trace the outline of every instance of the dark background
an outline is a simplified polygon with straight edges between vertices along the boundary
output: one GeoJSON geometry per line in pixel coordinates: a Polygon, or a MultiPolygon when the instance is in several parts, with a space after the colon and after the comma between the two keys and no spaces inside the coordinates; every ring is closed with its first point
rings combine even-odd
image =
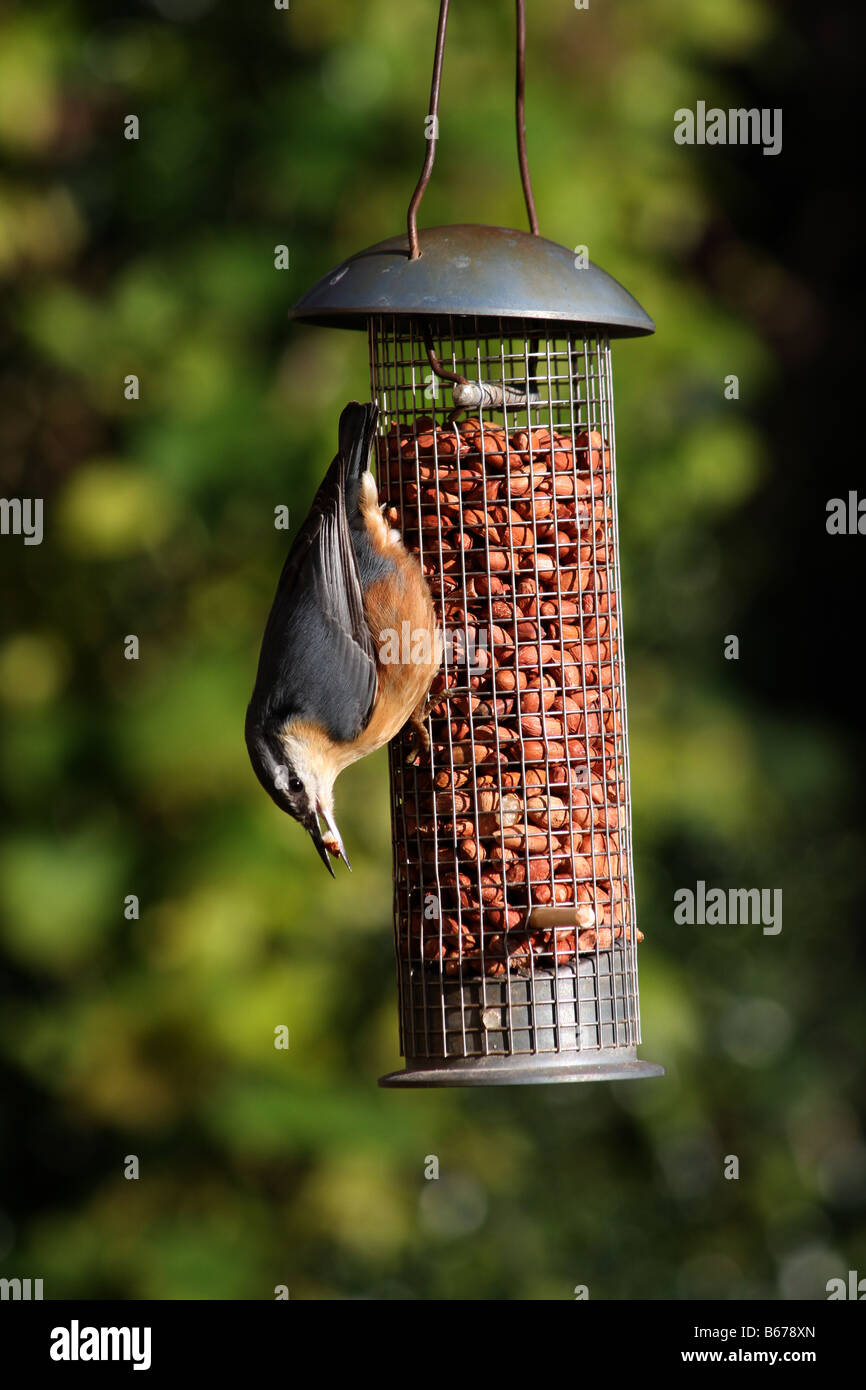
{"type": "MultiPolygon", "coordinates": [[[[288,326],[288,304],[345,254],[400,230],[420,162],[436,9],[432,0],[293,0],[290,12],[201,0],[106,5],[74,2],[0,8],[0,459],[4,495],[45,498],[43,546],[4,536],[0,769],[10,825],[0,850],[2,1123],[0,1276],[44,1277],[46,1297],[269,1298],[284,1283],[293,1297],[568,1298],[579,1283],[595,1298],[824,1298],[826,1280],[866,1266],[864,1224],[861,711],[857,624],[861,538],[826,535],[826,501],[858,487],[860,467],[859,61],[849,6],[602,0],[581,13],[562,0],[535,0],[528,17],[527,137],[543,234],[590,251],[656,318],[657,336],[614,348],[639,915],[644,1055],[668,1068],[663,1082],[400,1095],[377,1091],[375,1078],[397,1064],[385,754],[341,778],[337,807],[355,872],[330,883],[303,838],[259,791],[240,735],[262,627],[287,539],[272,524],[281,502],[299,522],[329,458],[341,404],[368,392],[364,336],[288,326]],[[673,111],[706,104],[783,108],[783,152],[674,145],[673,111]],[[784,928],[676,926],[672,893],[701,879],[714,886],[784,889],[784,928]],[[141,400],[123,400],[126,373],[140,374],[141,400]],[[122,139],[126,114],[140,116],[139,142],[122,139]],[[127,633],[140,636],[140,661],[122,659],[127,633]],[[740,661],[723,660],[725,635],[740,636],[740,661]],[[290,1027],[289,1052],[272,1048],[276,1025],[290,1027]],[[123,919],[128,893],[140,895],[140,920],[123,919]],[[740,401],[723,398],[727,374],[740,376],[740,401]],[[273,269],[278,243],[290,247],[290,271],[273,269]],[[423,1181],[429,1154],[439,1156],[440,1182],[423,1181]],[[140,1157],[140,1180],[123,1179],[128,1154],[140,1157]],[[729,1154],[740,1157],[739,1181],[722,1177],[729,1154]]],[[[512,140],[512,5],[453,4],[436,166],[421,220],[525,224],[512,140]]]]}

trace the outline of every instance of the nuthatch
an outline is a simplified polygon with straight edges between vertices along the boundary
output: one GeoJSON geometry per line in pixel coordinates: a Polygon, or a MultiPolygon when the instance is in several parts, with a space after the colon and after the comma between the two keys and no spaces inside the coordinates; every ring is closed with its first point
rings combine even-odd
{"type": "Polygon", "coordinates": [[[334,818],[333,790],[336,777],[347,766],[387,743],[410,720],[421,731],[430,685],[440,665],[442,645],[429,588],[417,559],[408,553],[398,532],[388,526],[379,509],[376,483],[367,466],[378,417],[376,405],[351,402],[342,413],[339,425],[339,448],[285,561],[263,638],[255,687],[246,715],[246,743],[256,776],[276,804],[306,827],[319,854],[333,877],[329,853],[348,861],[334,818]],[[396,643],[401,660],[395,660],[394,634],[412,633],[412,644],[396,643]],[[324,818],[330,838],[323,838],[318,817],[324,818]]]}

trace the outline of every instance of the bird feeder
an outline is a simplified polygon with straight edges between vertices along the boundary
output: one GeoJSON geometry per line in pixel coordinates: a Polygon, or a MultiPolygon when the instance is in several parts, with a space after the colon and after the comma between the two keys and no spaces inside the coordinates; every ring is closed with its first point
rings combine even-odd
{"type": "MultiPolygon", "coordinates": [[[[381,1078],[382,1086],[476,1085],[630,1078],[660,1075],[663,1068],[639,1059],[638,930],[635,908],[615,464],[611,339],[650,334],[655,326],[634,298],[599,267],[577,263],[573,252],[538,235],[523,136],[523,4],[518,0],[517,121],[519,156],[531,232],[472,225],[417,229],[417,212],[434,160],[432,140],[409,211],[408,231],[352,256],[320,280],[291,310],[298,321],[368,331],[371,396],[379,406],[378,485],[386,515],[421,561],[438,611],[445,653],[429,704],[428,743],[407,731],[390,745],[395,935],[403,1070],[381,1078]]],[[[429,114],[437,116],[448,2],[442,0],[429,114]]],[[[415,633],[390,634],[405,661],[415,633]]]]}

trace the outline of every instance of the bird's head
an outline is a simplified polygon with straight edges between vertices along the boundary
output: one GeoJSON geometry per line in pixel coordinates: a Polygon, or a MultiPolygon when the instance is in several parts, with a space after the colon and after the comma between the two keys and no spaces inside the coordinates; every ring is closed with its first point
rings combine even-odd
{"type": "Polygon", "coordinates": [[[334,875],[329,853],[339,857],[351,868],[333,814],[333,784],[339,768],[328,759],[327,742],[295,721],[272,717],[259,723],[248,711],[246,727],[246,742],[253,768],[260,782],[277,806],[298,821],[308,832],[319,855],[329,872],[334,875]],[[324,820],[328,834],[323,837],[319,817],[324,820]]]}

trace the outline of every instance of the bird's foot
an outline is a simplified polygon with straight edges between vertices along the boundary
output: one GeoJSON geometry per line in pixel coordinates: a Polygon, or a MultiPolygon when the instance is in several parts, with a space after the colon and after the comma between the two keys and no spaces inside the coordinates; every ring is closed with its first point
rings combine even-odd
{"type": "Polygon", "coordinates": [[[420,763],[422,753],[428,752],[430,747],[430,736],[425,722],[428,712],[426,708],[422,710],[417,710],[410,716],[406,727],[410,740],[410,747],[406,764],[413,765],[420,763]]]}
{"type": "Polygon", "coordinates": [[[433,711],[456,696],[470,696],[474,693],[469,686],[465,687],[449,687],[434,694],[429,694],[423,704],[414,711],[407,722],[406,729],[409,734],[412,745],[407,761],[409,765],[416,764],[420,759],[420,755],[429,751],[430,745],[430,737],[426,723],[433,711]]]}
{"type": "Polygon", "coordinates": [[[446,688],[440,692],[428,695],[420,717],[426,719],[437,706],[458,696],[470,696],[475,693],[469,686],[465,687],[454,686],[446,688]]]}

